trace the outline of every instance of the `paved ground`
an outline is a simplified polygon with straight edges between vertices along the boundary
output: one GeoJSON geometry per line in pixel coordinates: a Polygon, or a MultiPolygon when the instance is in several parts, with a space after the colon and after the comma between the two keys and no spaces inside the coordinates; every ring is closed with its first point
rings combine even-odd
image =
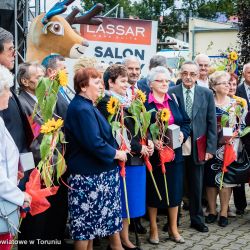
{"type": "MultiPolygon", "coordinates": [[[[209,233],[200,233],[195,230],[190,228],[190,223],[188,213],[189,212],[183,211],[181,220],[180,231],[181,235],[185,238],[186,244],[177,244],[167,239],[168,235],[161,230],[166,220],[163,216],[159,216],[160,222],[159,221],[160,244],[157,246],[150,245],[147,241],[148,234],[140,237],[141,241],[141,248],[144,250],[169,250],[167,249],[176,250],[188,249],[197,250],[205,250],[210,249],[217,250],[221,249],[226,250],[235,250],[233,249],[242,250],[250,250],[250,189],[248,186],[246,189],[248,202],[248,206],[244,215],[229,219],[229,224],[226,228],[222,228],[215,224],[209,224],[209,233]]],[[[107,240],[102,240],[101,246],[93,248],[96,250],[105,250],[108,243],[107,240]]],[[[148,227],[149,222],[143,221],[144,226],[148,227]]],[[[234,207],[231,203],[231,206],[234,210],[234,207]]],[[[131,238],[133,238],[133,234],[131,234],[131,238]]]]}

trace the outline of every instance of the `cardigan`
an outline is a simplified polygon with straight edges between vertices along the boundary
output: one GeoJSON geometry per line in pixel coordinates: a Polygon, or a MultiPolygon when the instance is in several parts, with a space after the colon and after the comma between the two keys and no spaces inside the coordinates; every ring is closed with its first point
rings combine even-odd
{"type": "Polygon", "coordinates": [[[71,102],[68,108],[65,124],[65,130],[66,140],[68,143],[66,146],[66,154],[65,156],[68,168],[70,174],[80,174],[85,175],[98,174],[115,169],[118,165],[114,159],[116,152],[116,146],[114,138],[113,139],[111,128],[109,124],[96,107],[94,107],[92,101],[79,95],[76,95],[71,102]]]}

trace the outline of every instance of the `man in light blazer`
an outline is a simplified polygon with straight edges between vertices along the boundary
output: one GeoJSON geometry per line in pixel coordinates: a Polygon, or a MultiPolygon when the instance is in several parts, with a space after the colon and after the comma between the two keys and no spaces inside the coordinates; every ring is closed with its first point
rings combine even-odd
{"type": "Polygon", "coordinates": [[[169,89],[169,93],[175,95],[179,104],[188,114],[191,120],[191,151],[189,156],[185,156],[185,164],[188,177],[189,193],[189,199],[190,203],[189,208],[190,212],[191,226],[192,227],[201,232],[208,232],[208,228],[204,223],[204,217],[202,209],[202,190],[203,184],[204,162],[212,158],[216,151],[217,140],[216,116],[214,99],[212,91],[206,88],[197,85],[196,82],[198,78],[198,67],[196,63],[189,61],[183,64],[181,68],[181,77],[182,83],[169,89]],[[206,136],[206,144],[205,161],[198,161],[197,143],[197,139],[202,136],[206,136]]]}

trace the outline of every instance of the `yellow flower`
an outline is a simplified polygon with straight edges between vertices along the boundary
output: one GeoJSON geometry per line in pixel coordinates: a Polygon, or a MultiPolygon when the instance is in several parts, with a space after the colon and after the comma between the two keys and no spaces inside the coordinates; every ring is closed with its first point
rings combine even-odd
{"type": "Polygon", "coordinates": [[[238,59],[238,56],[236,52],[234,51],[233,51],[229,54],[229,58],[234,61],[238,59]]]}
{"type": "Polygon", "coordinates": [[[55,120],[53,117],[52,119],[48,120],[46,123],[41,126],[41,133],[47,134],[53,132],[57,130],[63,125],[63,121],[64,120],[60,119],[55,120]]]}
{"type": "Polygon", "coordinates": [[[144,104],[146,100],[146,96],[145,93],[140,90],[137,90],[136,93],[137,96],[144,104]]]}
{"type": "Polygon", "coordinates": [[[234,95],[233,97],[236,101],[238,105],[239,104],[241,107],[242,105],[242,109],[243,108],[247,107],[247,101],[245,99],[234,95]]]}
{"type": "Polygon", "coordinates": [[[111,113],[109,114],[114,115],[117,109],[119,104],[119,100],[116,98],[112,96],[111,95],[110,99],[107,104],[107,109],[108,113],[111,113]]]}
{"type": "Polygon", "coordinates": [[[160,117],[162,122],[168,122],[170,118],[171,112],[170,114],[170,110],[167,108],[163,108],[165,109],[162,109],[161,113],[161,117],[160,117]]]}
{"type": "Polygon", "coordinates": [[[58,74],[58,81],[61,86],[66,86],[68,82],[68,76],[65,70],[59,70],[57,76],[58,74]]]}

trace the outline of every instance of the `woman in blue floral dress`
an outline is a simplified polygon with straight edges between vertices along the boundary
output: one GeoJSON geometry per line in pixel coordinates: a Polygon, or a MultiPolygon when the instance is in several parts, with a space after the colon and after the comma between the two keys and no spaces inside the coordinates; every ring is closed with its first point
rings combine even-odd
{"type": "Polygon", "coordinates": [[[69,201],[70,231],[75,244],[75,250],[88,250],[92,249],[92,240],[97,237],[111,236],[112,240],[111,249],[123,249],[120,241],[119,232],[122,228],[122,224],[119,175],[117,164],[115,160],[126,161],[127,157],[125,151],[116,150],[116,145],[112,134],[110,125],[93,104],[99,97],[103,88],[102,83],[101,76],[98,71],[93,68],[79,69],[74,78],[74,86],[76,95],[70,104],[68,110],[65,125],[65,130],[67,143],[66,158],[67,164],[70,176],[68,177],[69,191],[68,197],[69,201]]]}

